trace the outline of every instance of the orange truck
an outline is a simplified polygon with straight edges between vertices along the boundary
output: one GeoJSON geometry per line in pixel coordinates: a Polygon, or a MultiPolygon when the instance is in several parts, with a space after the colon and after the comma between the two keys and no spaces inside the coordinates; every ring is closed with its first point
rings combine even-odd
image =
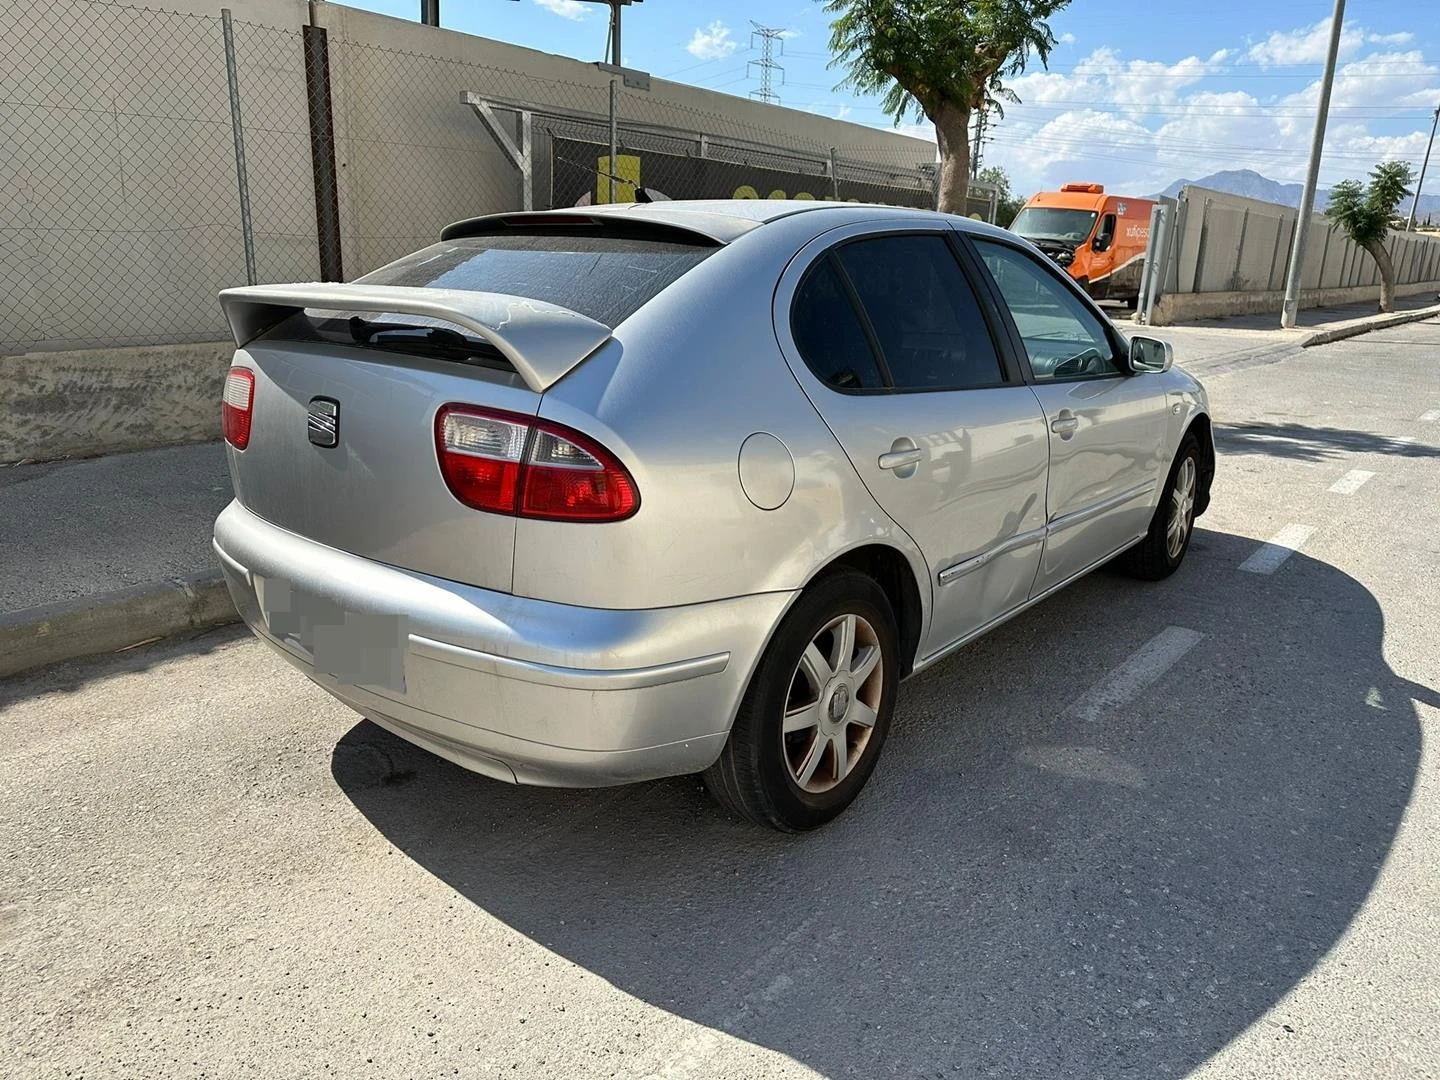
{"type": "Polygon", "coordinates": [[[1029,240],[1067,270],[1093,298],[1130,301],[1137,299],[1143,274],[1153,200],[1106,194],[1103,185],[1088,183],[1066,183],[1056,192],[1040,192],[1028,199],[1009,229],[1029,240]]]}

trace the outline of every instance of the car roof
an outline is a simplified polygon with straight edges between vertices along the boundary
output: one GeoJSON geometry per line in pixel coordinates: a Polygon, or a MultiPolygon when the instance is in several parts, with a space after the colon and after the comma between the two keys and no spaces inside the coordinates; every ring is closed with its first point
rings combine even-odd
{"type": "Polygon", "coordinates": [[[664,200],[646,203],[603,204],[481,216],[448,226],[441,235],[444,240],[484,232],[494,225],[544,224],[547,219],[579,218],[620,220],[695,233],[722,245],[729,243],[767,223],[801,214],[814,214],[824,217],[824,228],[879,217],[911,217],[920,222],[937,219],[947,221],[968,231],[1004,233],[985,223],[923,209],[877,204],[806,200],[732,199],[728,200],[664,200]]]}

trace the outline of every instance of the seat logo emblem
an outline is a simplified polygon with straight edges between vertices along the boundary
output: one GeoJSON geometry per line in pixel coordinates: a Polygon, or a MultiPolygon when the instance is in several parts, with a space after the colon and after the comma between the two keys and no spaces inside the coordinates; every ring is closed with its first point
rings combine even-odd
{"type": "Polygon", "coordinates": [[[310,400],[307,416],[307,425],[309,441],[316,446],[324,448],[332,448],[338,446],[339,436],[339,405],[337,401],[323,397],[315,397],[310,400]]]}

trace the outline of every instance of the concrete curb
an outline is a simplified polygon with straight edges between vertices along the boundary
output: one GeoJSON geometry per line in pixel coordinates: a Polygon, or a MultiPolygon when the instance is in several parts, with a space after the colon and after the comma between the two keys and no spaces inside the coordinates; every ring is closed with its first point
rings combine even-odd
{"type": "Polygon", "coordinates": [[[208,628],[239,621],[224,580],[217,570],[181,578],[154,582],[91,597],[0,614],[0,678],[56,662],[116,651],[187,630],[208,628]]]}
{"type": "Polygon", "coordinates": [[[1336,341],[1378,330],[1440,316],[1440,304],[1422,309],[1374,316],[1311,332],[1299,342],[1301,349],[1336,341]]]}

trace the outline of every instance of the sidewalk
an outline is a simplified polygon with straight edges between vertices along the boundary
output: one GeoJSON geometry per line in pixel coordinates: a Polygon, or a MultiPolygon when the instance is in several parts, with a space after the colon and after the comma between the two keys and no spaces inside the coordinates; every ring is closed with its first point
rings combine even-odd
{"type": "Polygon", "coordinates": [[[1278,314],[1246,315],[1202,320],[1168,326],[1146,327],[1121,318],[1118,323],[1127,334],[1141,333],[1173,343],[1176,363],[1201,373],[1221,362],[1314,346],[1398,323],[1440,315],[1440,299],[1434,294],[1422,294],[1397,299],[1393,315],[1379,315],[1374,301],[1300,310],[1296,329],[1281,329],[1278,314]]]}
{"type": "MultiPolygon", "coordinates": [[[[183,631],[235,621],[236,616],[210,546],[212,522],[232,497],[223,447],[219,442],[121,454],[95,459],[0,467],[0,677],[65,659],[123,649],[183,631]]],[[[1247,317],[1155,329],[1152,333],[1175,344],[1177,362],[1204,376],[1260,356],[1297,351],[1319,331],[1348,333],[1386,326],[1390,317],[1368,313],[1369,304],[1303,313],[1301,331],[1281,331],[1275,317],[1247,317]]],[[[1421,297],[1407,304],[1411,318],[1422,311],[1421,297]]]]}
{"type": "Polygon", "coordinates": [[[70,657],[116,650],[192,627],[214,625],[236,618],[209,544],[214,519],[232,497],[222,444],[208,443],[73,461],[0,467],[0,676],[70,657]]]}

